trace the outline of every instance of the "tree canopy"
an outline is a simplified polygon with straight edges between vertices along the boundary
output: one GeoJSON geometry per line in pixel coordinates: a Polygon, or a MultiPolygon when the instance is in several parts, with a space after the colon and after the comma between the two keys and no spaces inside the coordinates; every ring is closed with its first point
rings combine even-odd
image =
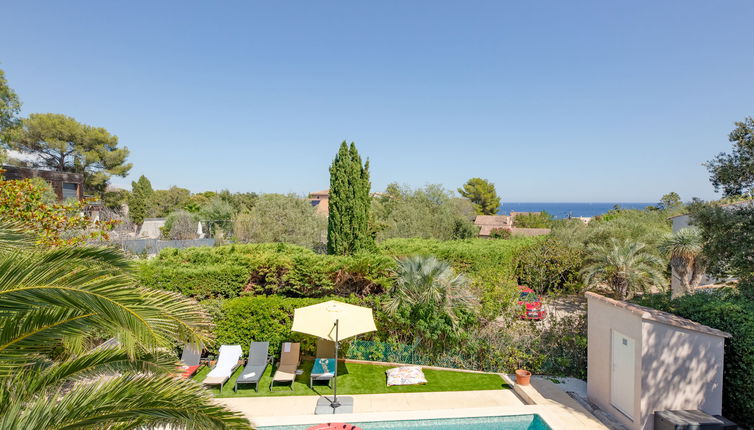
{"type": "Polygon", "coordinates": [[[520,228],[551,228],[554,220],[552,215],[545,211],[538,212],[519,214],[514,217],[514,226],[520,228]]]}
{"type": "Polygon", "coordinates": [[[717,205],[698,202],[690,206],[691,214],[694,224],[700,228],[703,245],[703,254],[708,264],[708,273],[723,279],[731,276],[739,279],[739,289],[750,297],[754,297],[754,261],[751,256],[754,248],[754,204],[743,204],[738,207],[721,207],[717,205]]]}
{"type": "Polygon", "coordinates": [[[329,214],[328,221],[327,249],[329,254],[348,255],[364,250],[374,249],[374,239],[369,230],[370,208],[371,204],[369,170],[369,160],[363,164],[360,156],[353,141],[349,146],[344,140],[330,168],[329,214]]]}
{"type": "Polygon", "coordinates": [[[10,148],[34,156],[29,163],[34,167],[42,167],[58,171],[82,173],[88,190],[102,194],[112,176],[126,176],[133,165],[126,162],[130,151],[125,147],[118,147],[118,136],[111,135],[106,129],[83,124],[68,116],[60,114],[44,113],[42,114],[33,114],[21,120],[20,126],[6,133],[10,148]]]}
{"type": "Polygon", "coordinates": [[[138,180],[132,183],[132,191],[129,197],[129,211],[128,213],[129,217],[133,223],[139,226],[143,224],[145,218],[149,216],[153,203],[154,192],[152,188],[151,183],[144,175],[141,175],[138,180]]]}
{"type": "Polygon", "coordinates": [[[373,200],[373,208],[372,229],[379,240],[394,238],[409,238],[414,237],[438,239],[442,240],[463,239],[474,237],[479,233],[479,228],[473,224],[474,210],[470,200],[454,197],[452,191],[444,189],[441,185],[431,184],[419,189],[413,189],[393,183],[387,186],[386,191],[383,195],[373,200]]]}
{"type": "Polygon", "coordinates": [[[324,216],[315,213],[315,210],[310,203],[296,195],[263,194],[258,199],[254,207],[247,211],[239,213],[234,217],[233,224],[234,239],[241,242],[278,242],[291,243],[312,248],[317,248],[321,249],[326,235],[327,221],[324,216]]]}
{"type": "Polygon", "coordinates": [[[721,153],[705,164],[710,173],[710,179],[716,191],[722,189],[725,196],[734,196],[752,192],[754,185],[754,118],[748,117],[743,121],[735,123],[736,127],[729,135],[728,139],[734,145],[731,153],[721,153]]]}
{"type": "Polygon", "coordinates": [[[0,68],[0,132],[6,129],[16,126],[18,121],[16,117],[20,111],[21,107],[21,103],[15,91],[8,85],[4,71],[0,68]]]}
{"type": "Polygon", "coordinates": [[[495,215],[500,205],[500,198],[497,194],[494,184],[485,179],[479,178],[470,178],[458,191],[462,196],[470,200],[473,204],[477,213],[483,215],[495,215]]]}
{"type": "Polygon", "coordinates": [[[679,194],[675,192],[671,192],[662,196],[659,203],[659,209],[664,210],[671,210],[679,207],[683,205],[683,203],[679,194]]]}

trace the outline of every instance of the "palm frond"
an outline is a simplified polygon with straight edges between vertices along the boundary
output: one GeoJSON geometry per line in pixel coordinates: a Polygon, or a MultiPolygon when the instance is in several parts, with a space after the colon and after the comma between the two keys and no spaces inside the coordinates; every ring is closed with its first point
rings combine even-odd
{"type": "Polygon", "coordinates": [[[6,220],[0,219],[0,252],[13,252],[21,249],[34,247],[35,240],[34,236],[23,230],[19,223],[6,220]]]}
{"type": "Polygon", "coordinates": [[[119,428],[124,429],[153,428],[160,425],[178,429],[251,429],[247,419],[215,403],[210,394],[197,383],[166,376],[125,375],[106,379],[100,379],[90,383],[79,383],[66,390],[62,389],[50,394],[59,401],[50,402],[47,396],[39,396],[22,407],[14,406],[5,411],[0,420],[0,430],[23,428],[40,428],[60,430],[91,428],[119,428]]]}

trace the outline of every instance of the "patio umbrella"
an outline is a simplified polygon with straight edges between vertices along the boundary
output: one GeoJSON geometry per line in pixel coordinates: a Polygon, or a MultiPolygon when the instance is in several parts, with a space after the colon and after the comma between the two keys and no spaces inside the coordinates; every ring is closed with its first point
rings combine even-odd
{"type": "Polygon", "coordinates": [[[337,358],[340,341],[364,333],[375,331],[376,329],[372,313],[372,309],[336,301],[328,301],[321,303],[301,308],[295,309],[292,331],[308,334],[335,342],[336,350],[336,362],[333,387],[334,395],[331,404],[333,410],[341,405],[337,398],[337,358]]]}

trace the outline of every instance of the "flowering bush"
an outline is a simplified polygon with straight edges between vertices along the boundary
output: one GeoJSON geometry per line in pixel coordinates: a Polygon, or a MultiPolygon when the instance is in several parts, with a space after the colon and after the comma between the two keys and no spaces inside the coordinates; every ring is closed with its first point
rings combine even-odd
{"type": "Polygon", "coordinates": [[[77,201],[61,203],[47,203],[45,198],[46,188],[30,179],[18,180],[4,180],[0,175],[0,219],[16,224],[21,228],[38,234],[38,243],[54,246],[78,244],[90,239],[97,240],[106,240],[108,231],[112,229],[115,221],[93,222],[83,211],[86,202],[77,201]]]}

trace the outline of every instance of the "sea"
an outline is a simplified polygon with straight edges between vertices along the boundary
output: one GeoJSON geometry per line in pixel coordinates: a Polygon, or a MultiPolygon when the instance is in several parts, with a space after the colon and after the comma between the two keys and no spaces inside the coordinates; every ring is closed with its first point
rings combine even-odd
{"type": "Polygon", "coordinates": [[[498,213],[500,214],[509,215],[511,211],[522,212],[534,212],[545,211],[552,215],[555,219],[562,219],[570,217],[592,217],[603,214],[618,206],[624,209],[644,209],[648,206],[655,205],[658,203],[618,202],[603,202],[591,203],[587,202],[569,203],[541,202],[503,202],[498,213]]]}

